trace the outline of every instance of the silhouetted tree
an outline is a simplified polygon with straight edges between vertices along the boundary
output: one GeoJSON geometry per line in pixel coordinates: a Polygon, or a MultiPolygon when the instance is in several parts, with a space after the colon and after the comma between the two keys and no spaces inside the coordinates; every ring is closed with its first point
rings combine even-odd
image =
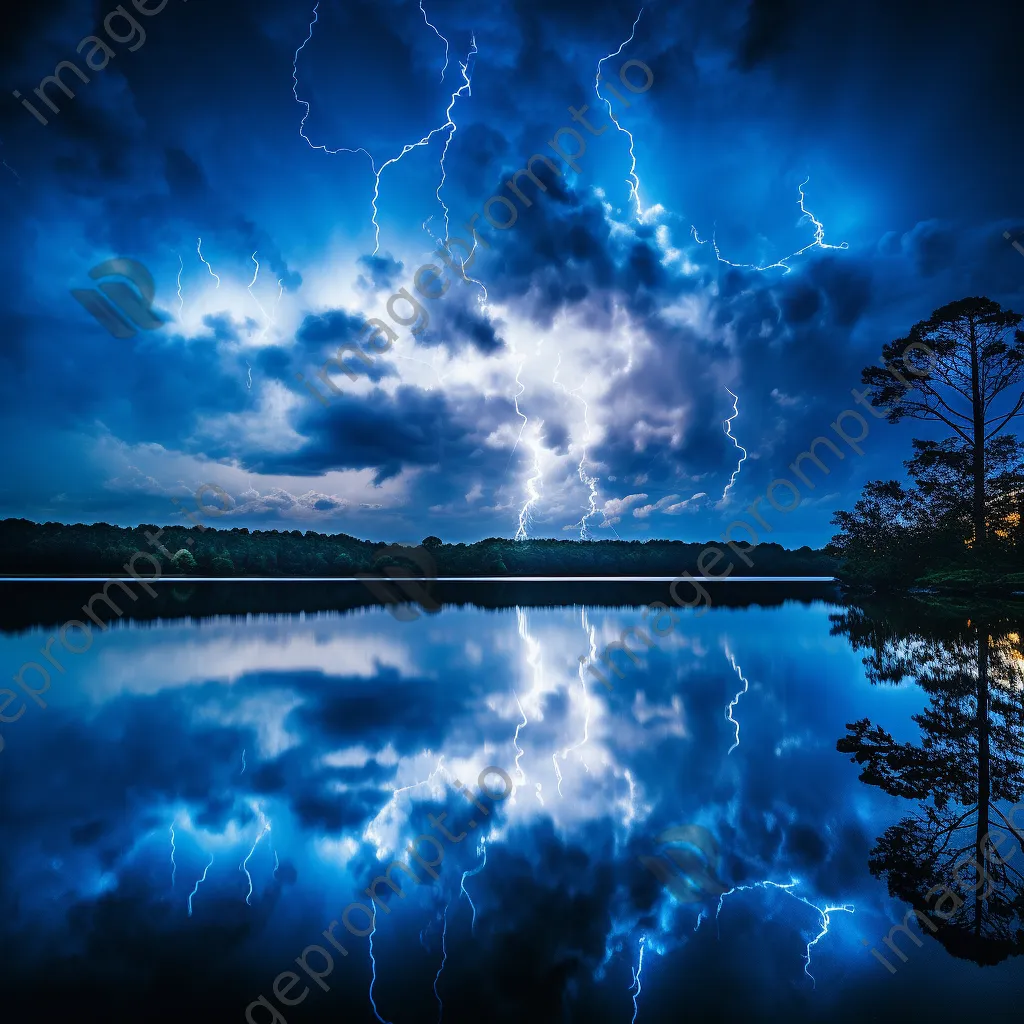
{"type": "Polygon", "coordinates": [[[905,417],[940,421],[950,428],[963,444],[963,452],[971,465],[972,517],[975,544],[980,547],[986,541],[986,458],[991,440],[1024,408],[1024,391],[1012,396],[1008,408],[995,411],[996,400],[1009,389],[1015,389],[1024,375],[1024,333],[1018,327],[1023,317],[985,297],[964,298],[935,310],[931,317],[912,326],[909,336],[884,345],[882,355],[886,367],[868,366],[862,372],[862,381],[868,386],[872,405],[885,410],[893,424],[905,417]],[[901,360],[905,371],[888,367],[895,360],[901,360]]]}
{"type": "Polygon", "coordinates": [[[833,618],[833,631],[846,634],[855,647],[870,650],[864,661],[871,683],[915,681],[929,696],[930,707],[912,719],[922,732],[922,744],[898,743],[886,729],[865,719],[850,724],[836,746],[861,766],[860,780],[894,795],[919,802],[918,811],[886,829],[871,852],[869,866],[875,877],[885,877],[890,894],[911,904],[921,925],[954,955],[987,965],[1024,952],[1024,837],[1005,811],[1024,796],[1024,710],[1020,697],[1022,660],[1019,632],[994,620],[930,619],[919,606],[913,628],[888,612],[880,617],[855,608],[833,618]]]}

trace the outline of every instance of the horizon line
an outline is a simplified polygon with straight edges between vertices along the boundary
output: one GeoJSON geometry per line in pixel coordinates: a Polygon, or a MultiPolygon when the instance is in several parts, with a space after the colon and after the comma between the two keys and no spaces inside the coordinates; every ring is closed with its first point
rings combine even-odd
{"type": "MultiPolygon", "coordinates": [[[[216,582],[343,582],[364,583],[368,581],[397,582],[406,580],[424,582],[647,582],[658,583],[676,581],[680,576],[469,576],[447,577],[379,576],[333,577],[274,576],[270,577],[240,576],[164,576],[144,581],[149,583],[216,582]]],[[[731,576],[718,578],[700,577],[704,583],[744,582],[836,582],[836,576],[731,576]]],[[[17,576],[0,574],[0,582],[106,582],[116,580],[128,581],[135,578],[129,575],[121,576],[17,576]]]]}

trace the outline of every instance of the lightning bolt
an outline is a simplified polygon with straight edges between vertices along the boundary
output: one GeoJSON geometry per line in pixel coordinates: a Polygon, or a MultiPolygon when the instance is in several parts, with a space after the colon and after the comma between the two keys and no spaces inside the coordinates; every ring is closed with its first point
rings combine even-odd
{"type": "Polygon", "coordinates": [[[253,855],[259,843],[265,834],[271,830],[270,823],[257,804],[252,806],[258,815],[260,823],[260,830],[248,855],[240,866],[240,870],[244,871],[249,882],[249,891],[246,898],[246,903],[251,906],[251,898],[253,891],[253,882],[247,867],[249,861],[253,855]]]}
{"type": "MultiPolygon", "coordinates": [[[[446,159],[451,142],[457,130],[457,126],[452,118],[451,113],[457,98],[461,93],[461,89],[452,95],[450,104],[446,112],[447,120],[451,125],[451,130],[446,137],[439,164],[441,172],[441,177],[435,193],[438,202],[444,211],[445,239],[449,238],[449,209],[441,197],[441,192],[446,182],[446,159]]],[[[469,70],[472,57],[478,53],[474,34],[471,38],[471,48],[468,55],[466,64],[459,63],[467,95],[471,97],[471,74],[469,70]]],[[[486,290],[480,282],[476,282],[482,289],[486,300],[486,290]]],[[[472,252],[475,252],[477,242],[474,234],[474,244],[472,252]]],[[[446,68],[447,66],[447,40],[445,40],[446,46],[446,68]]],[[[464,260],[460,260],[464,270],[464,260]]],[[[441,240],[442,246],[445,240],[441,240]]]]}
{"type": "Polygon", "coordinates": [[[451,775],[443,765],[444,755],[441,755],[434,770],[424,780],[402,787],[394,789],[391,797],[378,814],[373,818],[364,831],[363,838],[375,845],[378,858],[383,857],[387,851],[381,844],[379,825],[393,807],[397,806],[398,799],[401,794],[430,784],[438,773],[442,773],[451,781],[451,775]]]}
{"type": "Polygon", "coordinates": [[[440,81],[443,82],[445,73],[449,63],[449,42],[429,20],[425,11],[422,0],[420,0],[419,7],[424,18],[426,25],[433,30],[435,34],[445,44],[445,62],[441,72],[441,76],[440,81]]]}
{"type": "Polygon", "coordinates": [[[636,29],[643,11],[642,7],[634,23],[629,37],[621,43],[618,49],[602,58],[598,61],[595,78],[595,93],[599,101],[606,105],[610,118],[618,130],[629,138],[629,150],[631,161],[631,168],[626,182],[630,190],[630,196],[636,207],[636,217],[641,220],[643,211],[640,203],[639,192],[640,183],[636,173],[636,161],[633,136],[627,129],[623,128],[613,111],[610,101],[601,95],[600,89],[601,79],[601,65],[606,61],[620,54],[625,47],[634,39],[636,29]]]}
{"type": "Polygon", "coordinates": [[[256,258],[258,249],[250,256],[255,265],[255,269],[253,278],[247,288],[252,298],[269,325],[270,318],[261,304],[252,291],[252,289],[256,282],[260,268],[260,264],[256,258]]]}
{"type": "MultiPolygon", "coordinates": [[[[374,177],[374,186],[371,204],[375,241],[374,256],[380,249],[380,229],[378,221],[381,176],[386,168],[397,163],[412,150],[428,145],[436,135],[447,133],[443,152],[440,161],[441,181],[435,193],[444,211],[447,238],[449,212],[440,195],[446,176],[445,160],[451,140],[458,127],[452,116],[452,112],[458,99],[464,95],[471,95],[471,71],[472,59],[478,52],[474,36],[465,62],[459,62],[462,83],[451,95],[445,114],[445,122],[432,130],[415,143],[406,144],[398,155],[384,162],[378,167],[372,154],[362,146],[357,148],[341,147],[332,149],[324,145],[314,145],[305,133],[304,127],[310,113],[310,103],[298,97],[298,75],[297,66],[300,53],[311,40],[318,17],[319,2],[313,8],[313,18],[309,25],[307,37],[296,50],[293,59],[293,98],[306,109],[300,122],[299,134],[311,148],[333,155],[343,152],[364,154],[368,157],[374,177]]],[[[430,21],[420,0],[419,7],[427,25],[445,46],[445,61],[441,75],[442,82],[449,63],[449,42],[430,21]]]]}
{"type": "Polygon", "coordinates": [[[725,898],[735,892],[743,891],[755,888],[776,888],[786,893],[799,902],[816,911],[821,919],[821,931],[806,944],[804,957],[804,972],[812,981],[812,986],[816,988],[816,982],[810,971],[811,949],[828,933],[831,920],[830,914],[837,911],[855,913],[855,908],[853,904],[830,905],[820,908],[803,897],[797,895],[792,891],[799,882],[796,878],[786,885],[766,880],[747,885],[737,886],[721,895],[716,913],[716,922],[721,911],[725,898]]]}
{"type": "Polygon", "coordinates": [[[172,866],[172,889],[175,885],[176,867],[175,858],[175,840],[174,823],[172,822],[170,829],[170,833],[171,851],[170,858],[172,866]]]}
{"type": "Polygon", "coordinates": [[[442,938],[442,948],[443,956],[442,961],[434,981],[433,990],[439,1006],[439,1011],[438,1024],[440,1024],[443,1014],[443,1003],[438,992],[438,983],[445,966],[447,957],[446,944],[447,922],[447,916],[448,908],[450,904],[450,899],[444,910],[444,920],[442,938]]]}
{"type": "Polygon", "coordinates": [[[586,461],[591,434],[588,419],[588,403],[577,393],[583,388],[583,384],[569,392],[557,379],[561,362],[561,356],[559,352],[552,383],[563,390],[568,395],[574,398],[582,404],[583,409],[585,432],[582,447],[582,454],[578,467],[578,473],[580,481],[589,488],[589,509],[579,522],[573,525],[580,527],[580,540],[588,540],[587,521],[598,512],[596,501],[598,480],[596,476],[588,476],[584,469],[586,461]]]}
{"type": "Polygon", "coordinates": [[[633,982],[630,988],[631,993],[635,985],[636,991],[632,993],[633,997],[634,1012],[631,1024],[635,1024],[638,1013],[638,1000],[641,990],[641,977],[643,964],[646,936],[642,936],[639,945],[639,950],[638,965],[633,976],[633,982]]]}
{"type": "Polygon", "coordinates": [[[280,867],[278,854],[276,850],[274,851],[275,859],[275,868],[273,873],[273,877],[276,878],[280,867]]]}
{"type": "MultiPolygon", "coordinates": [[[[522,608],[517,606],[516,611],[519,637],[525,642],[527,650],[527,662],[531,669],[532,677],[531,693],[541,685],[542,677],[541,651],[539,643],[530,633],[528,619],[526,613],[522,608]]],[[[526,776],[520,766],[519,762],[525,752],[518,744],[518,737],[521,729],[528,724],[528,720],[517,693],[513,691],[523,721],[517,725],[513,739],[513,743],[517,753],[515,760],[515,769],[525,784],[526,776]]]]}
{"type": "Polygon", "coordinates": [[[307,119],[310,113],[310,103],[298,98],[297,89],[298,84],[297,75],[297,64],[300,53],[311,40],[314,27],[318,20],[318,10],[319,2],[313,8],[313,19],[310,23],[307,37],[295,52],[293,60],[293,95],[297,103],[302,105],[306,108],[299,127],[299,134],[313,150],[322,150],[326,153],[332,155],[343,152],[352,154],[361,153],[365,154],[370,161],[371,167],[375,174],[377,173],[372,155],[364,148],[360,147],[355,149],[340,147],[332,150],[325,145],[316,145],[305,135],[304,128],[307,119]]]}
{"type": "Polygon", "coordinates": [[[220,277],[213,272],[212,267],[203,256],[201,250],[201,236],[197,240],[197,252],[200,259],[207,267],[211,276],[217,280],[216,288],[219,289],[220,285],[220,277]]]}
{"type": "MultiPolygon", "coordinates": [[[[844,242],[838,245],[829,244],[824,241],[824,225],[806,208],[804,186],[810,181],[809,176],[798,186],[799,196],[798,204],[801,210],[801,221],[806,217],[814,224],[814,241],[774,263],[766,265],[746,264],[735,263],[722,257],[714,236],[710,240],[718,261],[736,268],[753,270],[761,272],[773,269],[783,269],[788,274],[791,270],[788,261],[797,257],[813,248],[844,250],[849,248],[848,242],[844,242]]],[[[708,240],[702,240],[698,237],[695,226],[691,226],[691,234],[698,244],[706,244],[708,240]]]]}
{"type": "Polygon", "coordinates": [[[211,858],[204,871],[202,877],[198,879],[192,892],[188,898],[188,915],[190,918],[193,914],[193,906],[192,902],[198,891],[200,884],[206,880],[209,869],[214,864],[214,855],[211,853],[211,858]]]}
{"type": "Polygon", "coordinates": [[[372,967],[372,976],[368,994],[370,1002],[377,1020],[384,1024],[391,1024],[378,1014],[379,1013],[373,997],[373,991],[376,980],[376,963],[373,950],[373,938],[376,927],[376,904],[374,904],[373,910],[372,927],[369,937],[369,955],[372,967]]]}
{"type": "Polygon", "coordinates": [[[515,759],[515,769],[525,784],[526,778],[525,774],[521,768],[519,762],[525,751],[518,745],[518,738],[520,730],[528,724],[527,716],[523,710],[517,694],[513,691],[520,712],[522,716],[522,722],[517,724],[513,740],[514,747],[517,752],[515,759]]]}
{"type": "MultiPolygon", "coordinates": [[[[580,659],[578,673],[583,695],[585,711],[584,730],[582,739],[577,743],[566,748],[558,754],[553,754],[552,759],[555,766],[558,794],[562,796],[561,787],[562,775],[558,767],[556,757],[560,757],[564,761],[570,752],[580,749],[589,741],[589,727],[591,715],[591,709],[589,693],[584,675],[586,659],[580,659]]],[[[589,624],[585,606],[581,610],[581,626],[588,635],[590,643],[590,658],[596,657],[597,652],[595,634],[595,628],[589,624]]],[[[589,773],[589,768],[583,760],[584,769],[589,773]]]]}
{"type": "Polygon", "coordinates": [[[475,928],[476,913],[477,913],[475,905],[465,885],[467,878],[477,875],[486,865],[486,841],[482,838],[476,852],[479,857],[482,853],[483,860],[476,868],[467,870],[463,873],[460,885],[460,894],[466,897],[472,909],[471,933],[473,933],[475,928]]]}
{"type": "MultiPolygon", "coordinates": [[[[246,362],[247,370],[247,389],[251,390],[252,385],[251,366],[248,362],[246,362]]],[[[244,772],[244,766],[243,769],[244,772]]]]}
{"type": "Polygon", "coordinates": [[[384,162],[375,173],[374,191],[371,205],[373,209],[372,221],[375,231],[375,241],[374,256],[378,252],[380,228],[377,221],[379,192],[381,177],[386,168],[401,161],[404,156],[415,149],[428,145],[432,138],[439,133],[448,132],[440,163],[442,178],[437,190],[437,197],[443,208],[447,235],[449,216],[448,208],[440,198],[440,191],[445,181],[446,174],[444,163],[450,141],[458,128],[452,117],[452,111],[459,97],[471,93],[471,78],[469,72],[472,59],[478,52],[474,36],[471,41],[471,46],[465,63],[459,62],[463,84],[451,94],[450,102],[446,110],[446,121],[440,126],[433,129],[415,143],[406,144],[398,155],[384,162]]]}
{"type": "Polygon", "coordinates": [[[731,424],[738,416],[738,397],[730,389],[725,388],[734,401],[734,408],[733,415],[723,422],[726,435],[733,441],[735,448],[742,453],[736,468],[724,490],[719,504],[725,504],[728,494],[740,472],[740,469],[748,454],[731,432],[731,424]]]}
{"type": "Polygon", "coordinates": [[[241,759],[242,763],[242,767],[240,773],[240,774],[244,774],[246,767],[246,763],[245,754],[246,752],[243,748],[241,759]]]}
{"type": "Polygon", "coordinates": [[[851,904],[835,905],[837,906],[827,905],[823,908],[819,908],[803,898],[795,896],[793,897],[811,907],[821,916],[822,928],[818,935],[807,944],[805,952],[805,962],[804,971],[812,981],[812,987],[816,988],[816,982],[810,971],[811,955],[811,950],[828,932],[831,921],[830,914],[837,911],[855,913],[855,907],[851,904]]]}
{"type": "Polygon", "coordinates": [[[183,297],[182,292],[181,277],[183,270],[183,264],[182,257],[178,254],[179,264],[179,271],[177,277],[177,294],[179,301],[179,320],[183,313],[183,297]]]}
{"type": "Polygon", "coordinates": [[[740,724],[733,718],[732,713],[742,695],[748,692],[749,685],[747,680],[744,676],[731,651],[726,647],[726,654],[733,668],[743,683],[743,689],[737,693],[733,699],[729,704],[726,711],[726,717],[735,727],[735,740],[733,744],[729,749],[728,754],[730,754],[740,745],[740,724]]]}
{"type": "MultiPolygon", "coordinates": [[[[519,513],[518,527],[514,540],[519,541],[528,539],[527,528],[531,518],[530,511],[539,499],[540,495],[536,485],[542,474],[537,446],[535,442],[531,444],[534,456],[534,475],[527,480],[527,499],[519,513]]],[[[514,381],[520,389],[514,397],[515,413],[524,421],[510,456],[514,453],[528,424],[528,419],[519,409],[519,398],[525,391],[525,387],[520,380],[523,365],[521,362],[514,381]]]]}
{"type": "Polygon", "coordinates": [[[617,803],[625,803],[626,811],[623,822],[625,828],[628,833],[638,814],[636,806],[636,783],[629,769],[624,769],[623,775],[628,785],[628,797],[622,801],[617,801],[617,803]]]}

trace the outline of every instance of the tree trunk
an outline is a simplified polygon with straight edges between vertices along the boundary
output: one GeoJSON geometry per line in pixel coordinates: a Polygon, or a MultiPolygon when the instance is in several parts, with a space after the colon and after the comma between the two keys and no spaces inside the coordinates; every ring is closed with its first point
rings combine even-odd
{"type": "Polygon", "coordinates": [[[973,433],[972,471],[973,475],[973,522],[975,534],[974,548],[977,553],[984,548],[987,537],[985,515],[985,410],[981,393],[980,362],[975,321],[972,316],[969,321],[971,361],[973,433]]]}
{"type": "MultiPolygon", "coordinates": [[[[978,623],[977,658],[978,681],[977,688],[978,760],[978,814],[975,841],[975,863],[980,876],[985,868],[986,843],[985,838],[990,828],[989,813],[989,803],[991,794],[988,660],[989,662],[988,625],[984,620],[978,623]]],[[[982,877],[978,876],[975,903],[975,933],[980,936],[982,916],[982,894],[986,888],[982,877]]]]}

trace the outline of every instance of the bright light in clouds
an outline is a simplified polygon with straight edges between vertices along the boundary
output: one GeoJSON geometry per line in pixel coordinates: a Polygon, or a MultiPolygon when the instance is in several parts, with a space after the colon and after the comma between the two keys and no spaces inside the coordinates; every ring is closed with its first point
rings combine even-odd
{"type": "MultiPolygon", "coordinates": [[[[317,471],[315,458],[308,476],[246,471],[239,462],[216,461],[153,444],[126,444],[102,429],[93,456],[105,470],[107,490],[161,496],[215,482],[236,500],[232,514],[203,525],[226,526],[246,515],[300,522],[331,532],[336,518],[357,510],[407,514],[417,506],[467,521],[483,512],[495,516],[494,533],[561,537],[592,515],[587,531],[612,528],[632,511],[632,522],[660,512],[675,516],[702,495],[640,493],[640,475],[616,477],[601,460],[605,445],[627,439],[634,453],[679,454],[693,425],[694,398],[684,392],[670,408],[649,401],[650,367],[664,339],[649,337],[645,321],[633,316],[614,291],[606,294],[601,312],[586,302],[562,307],[549,327],[539,326],[532,313],[546,301],[538,283],[516,300],[478,305],[474,289],[445,268],[449,291],[437,300],[420,300],[431,322],[423,336],[397,327],[398,341],[372,361],[387,374],[374,381],[361,372],[354,381],[337,372],[331,375],[344,395],[373,404],[411,387],[438,397],[434,422],[409,423],[402,428],[437,437],[437,462],[408,467],[376,484],[377,468],[317,471]],[[447,427],[455,440],[478,432],[480,461],[443,502],[423,502],[415,493],[427,481],[444,482],[465,467],[445,464],[447,427]],[[483,353],[449,326],[469,318],[489,324],[502,345],[483,353]],[[519,389],[524,424],[514,412],[519,389]]],[[[403,263],[386,286],[374,291],[369,270],[350,241],[340,241],[312,267],[302,267],[302,289],[289,293],[252,249],[230,261],[213,237],[204,240],[203,255],[216,265],[217,280],[196,256],[182,276],[182,345],[212,332],[202,318],[212,314],[227,318],[239,338],[218,341],[225,371],[245,378],[246,353],[266,344],[290,348],[297,332],[314,317],[340,311],[393,323],[386,306],[396,288],[411,288],[416,268],[428,260],[419,246],[395,246],[387,256],[403,263]]],[[[230,412],[198,410],[184,450],[262,452],[284,465],[291,454],[329,442],[322,418],[337,413],[336,396],[317,381],[327,401],[326,410],[305,391],[256,370],[245,406],[230,412]]],[[[666,323],[697,338],[732,349],[731,326],[716,324],[711,285],[658,311],[666,323]]],[[[609,208],[605,217],[621,256],[637,241],[636,222],[619,222],[609,208]]],[[[681,261],[666,224],[656,224],[653,242],[665,266],[681,261]]],[[[306,380],[312,380],[337,343],[303,347],[306,380]]],[[[345,461],[344,450],[325,453],[321,464],[345,461]]],[[[654,204],[644,216],[654,224],[665,212],[654,204]]],[[[364,519],[353,531],[370,532],[364,519]]],[[[402,398],[391,415],[402,416],[402,398]]]]}

